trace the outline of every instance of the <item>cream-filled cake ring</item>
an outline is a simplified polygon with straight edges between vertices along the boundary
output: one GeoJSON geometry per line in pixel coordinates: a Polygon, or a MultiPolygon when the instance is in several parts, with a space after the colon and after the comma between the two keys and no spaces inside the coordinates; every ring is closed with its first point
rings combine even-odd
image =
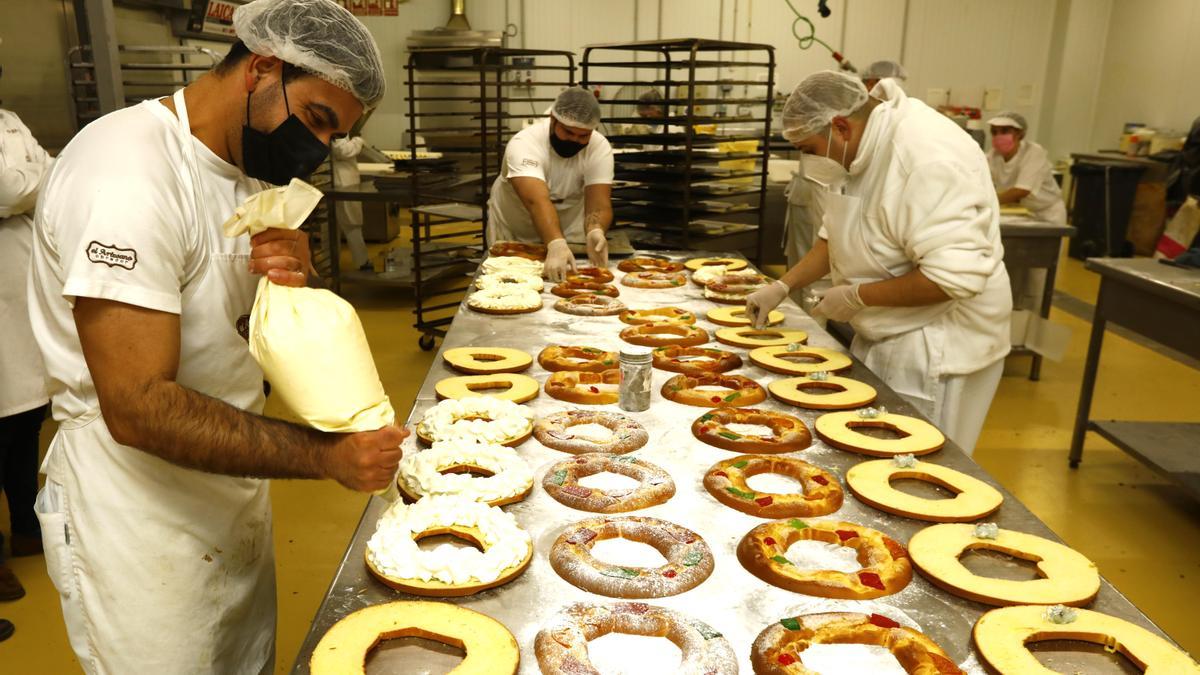
{"type": "Polygon", "coordinates": [[[402,494],[410,502],[432,495],[451,495],[496,506],[502,506],[523,500],[531,491],[533,484],[533,470],[510,448],[495,444],[477,443],[469,441],[441,441],[424,451],[405,454],[399,465],[398,485],[402,494]]]}
{"type": "Polygon", "coordinates": [[[459,399],[446,399],[429,409],[416,427],[417,437],[427,443],[450,440],[471,440],[510,446],[519,445],[532,435],[534,413],[531,409],[500,398],[475,396],[459,399]]]}
{"type": "Polygon", "coordinates": [[[455,597],[472,594],[507,583],[524,571],[531,559],[533,550],[531,536],[518,526],[513,516],[496,507],[450,495],[432,495],[412,504],[394,503],[380,518],[375,532],[368,541],[365,556],[368,568],[380,581],[398,590],[422,596],[455,597]],[[448,533],[479,546],[459,548],[446,544],[428,551],[421,549],[417,543],[421,538],[448,533]]]}

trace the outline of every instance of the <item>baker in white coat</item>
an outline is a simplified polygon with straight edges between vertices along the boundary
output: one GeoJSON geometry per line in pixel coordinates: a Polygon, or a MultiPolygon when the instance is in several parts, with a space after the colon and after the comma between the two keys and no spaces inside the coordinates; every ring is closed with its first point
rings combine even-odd
{"type": "MultiPolygon", "coordinates": [[[[1054,177],[1051,163],[1045,149],[1034,141],[1026,139],[1028,124],[1023,116],[1014,112],[1003,112],[988,121],[991,134],[991,147],[986,153],[994,185],[1000,205],[1018,205],[1026,207],[1035,219],[1057,226],[1065,226],[1067,215],[1061,189],[1054,177]]],[[[1040,309],[1046,276],[1046,269],[1011,269],[1014,304],[1017,309],[1036,310],[1040,309]]]]}
{"type": "MultiPolygon", "coordinates": [[[[31,329],[26,293],[31,250],[32,216],[40,182],[53,161],[14,112],[0,109],[0,490],[4,493],[9,509],[11,551],[14,556],[32,555],[41,552],[40,526],[34,512],[34,502],[38,489],[39,435],[49,401],[41,355],[31,329]]],[[[25,591],[12,571],[0,561],[0,601],[11,601],[24,596],[25,591]]],[[[8,620],[0,619],[0,642],[11,635],[14,628],[8,620]]],[[[0,549],[5,541],[0,534],[0,549]]]]}
{"type": "Polygon", "coordinates": [[[373,491],[391,484],[405,433],[394,426],[359,434],[329,434],[263,417],[263,374],[250,355],[243,335],[259,274],[279,284],[304,285],[311,263],[304,235],[276,228],[251,238],[224,238],[220,226],[252,193],[311,172],[326,157],[332,137],[345,134],[383,96],[384,76],[379,52],[365,26],[332,0],[257,0],[236,9],[232,21],[239,41],[219,66],[172,96],[119,110],[90,123],[66,146],[46,179],[36,215],[29,312],[49,374],[53,414],[60,425],[43,465],[46,481],[37,503],[49,576],[58,590],[70,642],[82,668],[88,673],[266,673],[273,668],[276,597],[268,478],[331,478],[354,490],[373,491]]]}
{"type": "MultiPolygon", "coordinates": [[[[338,200],[335,206],[338,227],[346,238],[355,267],[364,272],[373,272],[363,234],[363,210],[361,202],[353,200],[338,200]]],[[[362,150],[363,142],[362,136],[335,138],[331,147],[332,172],[335,186],[342,187],[362,182],[357,159],[362,150]]]]}
{"type": "Polygon", "coordinates": [[[578,87],[569,87],[558,95],[548,117],[516,134],[507,144],[500,174],[495,180],[489,196],[487,238],[489,242],[509,240],[547,244],[546,275],[552,281],[559,281],[576,267],[567,241],[585,241],[590,264],[597,267],[608,267],[607,231],[613,220],[611,199],[614,165],[611,145],[596,129],[601,121],[600,107],[593,94],[578,87]]]}
{"type": "Polygon", "coordinates": [[[758,326],[764,325],[768,314],[792,288],[802,288],[831,271],[834,285],[813,310],[815,315],[851,323],[856,332],[852,352],[968,453],[973,450],[1009,351],[1011,301],[999,231],[998,206],[984,155],[973,141],[945,116],[906,95],[888,79],[878,84],[887,101],[869,95],[859,79],[829,70],[809,76],[792,92],[783,113],[783,135],[804,153],[828,159],[831,172],[843,171],[844,189],[828,193],[823,227],[812,250],[780,280],[749,296],[746,308],[758,326]]]}

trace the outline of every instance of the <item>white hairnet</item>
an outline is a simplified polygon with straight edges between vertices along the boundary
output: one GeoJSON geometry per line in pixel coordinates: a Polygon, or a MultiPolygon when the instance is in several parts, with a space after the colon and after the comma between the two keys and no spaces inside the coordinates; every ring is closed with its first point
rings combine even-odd
{"type": "Polygon", "coordinates": [[[998,126],[1013,127],[1022,130],[1027,130],[1028,126],[1027,122],[1023,115],[1010,111],[1005,111],[990,119],[986,122],[990,126],[998,126]]]}
{"type": "Polygon", "coordinates": [[[814,73],[803,80],[794,90],[785,103],[782,121],[782,136],[793,143],[823,130],[835,116],[847,116],[858,110],[867,102],[869,95],[861,80],[849,74],[828,70],[814,73]]]}
{"type": "Polygon", "coordinates": [[[903,66],[895,61],[883,60],[871,63],[859,74],[863,80],[870,79],[876,79],[893,78],[903,81],[907,79],[907,73],[903,66]]]}
{"type": "Polygon", "coordinates": [[[331,0],[255,0],[234,10],[233,23],[236,34],[251,52],[263,56],[272,56],[317,76],[351,93],[367,108],[371,108],[381,100],[386,90],[381,56],[376,43],[363,24],[346,9],[331,0]]]}
{"type": "Polygon", "coordinates": [[[579,87],[569,87],[561,92],[557,97],[551,111],[552,116],[562,123],[568,126],[593,130],[597,128],[601,121],[601,108],[593,93],[579,87]]]}

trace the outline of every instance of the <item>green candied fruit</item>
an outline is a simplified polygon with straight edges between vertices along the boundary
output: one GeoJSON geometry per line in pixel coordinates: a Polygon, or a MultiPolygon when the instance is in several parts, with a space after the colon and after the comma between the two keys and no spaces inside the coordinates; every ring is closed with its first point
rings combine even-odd
{"type": "Polygon", "coordinates": [[[727,439],[732,440],[738,440],[742,437],[736,433],[723,431],[718,433],[718,435],[727,439]]]}
{"type": "Polygon", "coordinates": [[[634,456],[630,455],[623,455],[612,458],[614,462],[636,463],[638,459],[634,456]]]}
{"type": "Polygon", "coordinates": [[[551,477],[550,482],[556,485],[561,486],[564,484],[567,477],[568,472],[565,470],[557,470],[551,477]]]}
{"type": "Polygon", "coordinates": [[[694,550],[687,553],[682,559],[682,565],[689,567],[694,566],[700,563],[704,556],[702,552],[694,550]]]}
{"type": "Polygon", "coordinates": [[[771,558],[771,560],[777,563],[785,565],[791,565],[792,563],[782,555],[776,555],[771,558]]]}
{"type": "Polygon", "coordinates": [[[602,361],[602,365],[613,365],[613,360],[609,359],[602,361]]]}
{"type": "Polygon", "coordinates": [[[748,460],[742,460],[731,465],[735,468],[740,469],[744,469],[749,464],[748,460]]]}
{"type": "Polygon", "coordinates": [[[621,567],[614,568],[611,568],[601,571],[601,575],[624,579],[631,579],[640,576],[640,572],[639,571],[621,567]]]}
{"type": "Polygon", "coordinates": [[[780,624],[784,627],[789,630],[800,630],[801,626],[797,618],[785,618],[780,620],[780,624]]]}
{"type": "Polygon", "coordinates": [[[752,492],[745,492],[733,487],[727,487],[726,491],[735,496],[744,499],[750,500],[755,498],[756,494],[752,492]]]}
{"type": "Polygon", "coordinates": [[[586,353],[601,353],[601,350],[595,348],[585,347],[580,350],[586,353]]]}
{"type": "Polygon", "coordinates": [[[715,416],[711,413],[707,413],[701,417],[700,420],[702,422],[706,422],[712,419],[715,416]]]}
{"type": "Polygon", "coordinates": [[[723,398],[723,401],[728,402],[735,400],[741,396],[739,392],[734,392],[723,398]]]}
{"type": "Polygon", "coordinates": [[[803,521],[799,519],[793,518],[788,521],[789,526],[795,529],[800,530],[808,529],[809,526],[803,521]]]}
{"type": "Polygon", "coordinates": [[[695,627],[705,640],[710,640],[723,637],[723,635],[705,624],[699,623],[695,623],[695,627]]]}

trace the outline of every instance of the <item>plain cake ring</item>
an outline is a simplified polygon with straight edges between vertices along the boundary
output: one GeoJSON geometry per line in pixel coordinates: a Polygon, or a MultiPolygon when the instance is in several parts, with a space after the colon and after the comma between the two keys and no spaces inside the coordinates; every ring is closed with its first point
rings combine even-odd
{"type": "Polygon", "coordinates": [[[913,458],[903,461],[894,458],[862,462],[849,469],[845,476],[848,487],[859,500],[882,511],[911,518],[935,522],[967,522],[977,520],[997,510],[1003,501],[1002,493],[986,483],[959,471],[913,458]],[[891,480],[914,479],[938,485],[954,493],[952,498],[923,498],[897,489],[891,485],[891,480]]]}
{"type": "Polygon", "coordinates": [[[769,383],[768,390],[776,399],[793,406],[822,410],[838,410],[864,407],[875,401],[878,392],[871,385],[849,378],[831,375],[827,373],[812,373],[808,375],[778,380],[769,383]],[[817,388],[833,392],[819,394],[811,393],[809,388],[817,388]]]}
{"type": "Polygon", "coordinates": [[[815,428],[819,437],[831,446],[847,451],[879,457],[889,457],[902,454],[925,455],[939,450],[945,444],[945,436],[933,425],[918,418],[879,411],[869,409],[827,413],[816,419],[815,428]],[[858,432],[856,428],[882,428],[901,434],[901,438],[880,438],[858,432]]]}

